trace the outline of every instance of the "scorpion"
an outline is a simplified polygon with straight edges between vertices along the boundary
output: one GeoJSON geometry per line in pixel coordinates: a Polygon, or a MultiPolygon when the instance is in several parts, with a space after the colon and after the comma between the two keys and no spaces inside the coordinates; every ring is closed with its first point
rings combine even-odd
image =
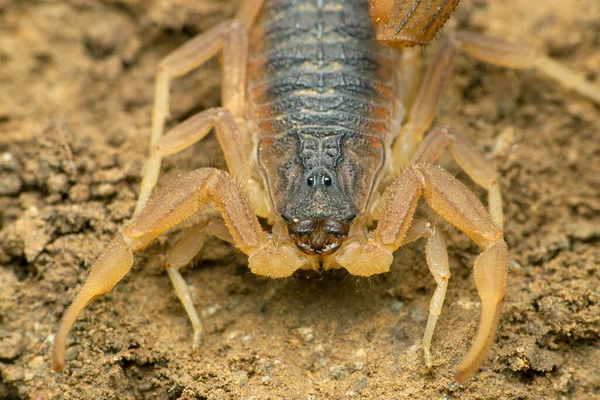
{"type": "Polygon", "coordinates": [[[365,277],[389,272],[396,248],[424,238],[427,265],[437,284],[431,301],[422,346],[426,368],[432,370],[431,342],[451,275],[445,241],[439,228],[430,220],[413,218],[421,197],[429,208],[464,233],[482,250],[474,262],[474,279],[482,307],[478,330],[469,350],[457,368],[456,380],[460,383],[474,376],[492,346],[506,292],[508,269],[508,249],[503,237],[503,210],[497,172],[480,151],[452,127],[431,127],[440,97],[459,50],[490,64],[517,69],[536,69],[600,104],[600,89],[544,55],[530,48],[474,33],[457,33],[446,36],[419,82],[420,51],[401,47],[428,43],[459,1],[442,1],[362,0],[244,0],[235,17],[204,32],[163,58],[157,69],[149,154],[133,219],[107,246],[92,267],[86,282],[64,315],[53,346],[53,370],[63,369],[65,341],[78,315],[91,300],[110,291],[129,272],[134,260],[133,253],[146,247],[160,235],[191,219],[193,224],[167,254],[166,270],[193,326],[193,351],[200,347],[202,324],[192,300],[190,290],[179,271],[202,249],[206,237],[212,235],[229,242],[247,255],[250,272],[272,278],[288,277],[298,270],[345,269],[349,274],[365,277]],[[163,134],[169,111],[169,92],[171,81],[197,68],[217,54],[222,54],[222,106],[203,110],[163,134]],[[229,172],[206,167],[181,175],[150,197],[159,175],[161,160],[203,139],[214,127],[229,172]],[[487,209],[468,188],[434,162],[447,150],[475,183],[487,190],[487,209]]]}

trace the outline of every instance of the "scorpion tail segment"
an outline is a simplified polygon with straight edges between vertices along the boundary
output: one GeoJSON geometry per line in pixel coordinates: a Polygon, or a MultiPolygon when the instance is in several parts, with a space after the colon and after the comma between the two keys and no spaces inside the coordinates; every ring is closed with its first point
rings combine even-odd
{"type": "Polygon", "coordinates": [[[478,256],[475,262],[474,273],[477,289],[482,302],[481,319],[476,337],[468,353],[458,367],[457,382],[463,382],[471,378],[483,362],[491,347],[498,325],[502,306],[506,292],[508,253],[506,244],[502,239],[494,243],[478,256]]]}
{"type": "Polygon", "coordinates": [[[54,342],[52,368],[57,372],[61,371],[64,366],[64,355],[65,351],[66,337],[80,312],[94,299],[110,291],[125,275],[130,269],[133,264],[133,254],[121,233],[108,245],[93,266],[87,279],[84,285],[79,293],[64,315],[54,342]]]}
{"type": "Polygon", "coordinates": [[[422,3],[416,0],[369,0],[371,22],[376,31],[377,39],[381,44],[392,47],[407,47],[427,45],[435,36],[452,13],[460,0],[435,0],[422,3]]]}

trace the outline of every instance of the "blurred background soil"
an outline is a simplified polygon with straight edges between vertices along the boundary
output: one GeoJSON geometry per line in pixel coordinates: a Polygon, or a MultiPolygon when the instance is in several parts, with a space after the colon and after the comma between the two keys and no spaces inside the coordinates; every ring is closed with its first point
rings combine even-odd
{"type": "MultiPolygon", "coordinates": [[[[51,371],[49,354],[60,317],[81,286],[94,259],[132,213],[148,142],[155,67],[160,59],[188,39],[233,15],[240,1],[124,0],[0,0],[0,399],[563,399],[600,399],[600,108],[532,71],[508,71],[461,56],[440,107],[436,122],[459,128],[498,165],[505,202],[506,233],[511,259],[508,296],[496,341],[480,373],[462,386],[452,382],[456,367],[474,336],[480,310],[471,268],[479,249],[466,237],[444,223],[453,275],[432,347],[436,373],[426,376],[419,346],[435,284],[426,267],[422,242],[398,251],[390,273],[361,280],[342,272],[298,273],[291,279],[272,281],[249,274],[246,257],[216,239],[209,240],[193,267],[184,273],[205,326],[201,355],[191,355],[191,326],[164,270],[165,253],[178,235],[164,237],[138,256],[133,270],[111,293],[92,303],[80,317],[69,337],[66,368],[61,374],[51,371]]],[[[600,84],[600,3],[596,0],[504,1],[464,0],[444,31],[469,30],[529,43],[600,84]]],[[[220,69],[218,59],[174,84],[171,125],[199,111],[220,104],[220,69]]],[[[212,137],[164,163],[163,178],[201,166],[225,166],[217,143],[212,137]]],[[[452,161],[443,164],[484,198],[452,161]]]]}

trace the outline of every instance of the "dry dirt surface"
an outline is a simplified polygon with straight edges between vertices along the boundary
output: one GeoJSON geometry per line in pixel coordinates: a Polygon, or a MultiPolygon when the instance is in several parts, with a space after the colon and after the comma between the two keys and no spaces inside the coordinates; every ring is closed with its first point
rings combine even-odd
{"type": "MultiPolygon", "coordinates": [[[[81,286],[93,261],[132,213],[148,142],[155,67],[162,57],[188,39],[234,14],[239,2],[219,0],[0,0],[0,399],[600,399],[600,108],[532,71],[508,71],[461,56],[442,101],[436,123],[452,125],[464,132],[499,168],[505,201],[506,234],[511,260],[508,295],[495,343],[479,374],[461,386],[453,382],[455,370],[475,334],[480,308],[472,276],[472,263],[479,251],[469,239],[444,223],[453,276],[433,343],[434,373],[426,376],[420,344],[435,283],[428,271],[421,242],[398,251],[390,273],[364,280],[341,273],[298,273],[291,279],[273,281],[250,275],[245,257],[217,239],[209,240],[194,266],[183,272],[205,325],[201,354],[191,355],[191,326],[164,270],[165,253],[178,235],[165,236],[139,255],[132,271],[111,293],[95,301],[82,313],[68,339],[67,366],[61,374],[51,371],[49,355],[59,320],[81,286]]],[[[600,85],[600,2],[593,0],[506,1],[464,0],[444,31],[470,30],[530,43],[600,85]]],[[[220,63],[216,59],[174,85],[171,126],[196,112],[220,104],[220,63]]],[[[209,165],[225,167],[218,145],[212,137],[164,163],[162,182],[183,171],[209,165]]],[[[452,161],[443,162],[449,170],[473,187],[452,161]]],[[[484,199],[483,190],[472,188],[484,199]]]]}

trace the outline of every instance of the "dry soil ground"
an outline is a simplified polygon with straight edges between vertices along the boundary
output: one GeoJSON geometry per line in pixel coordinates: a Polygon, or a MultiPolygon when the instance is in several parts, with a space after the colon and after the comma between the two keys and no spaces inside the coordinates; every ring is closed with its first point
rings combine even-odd
{"type": "MultiPolygon", "coordinates": [[[[163,238],[139,255],[135,268],[113,292],[92,304],[81,316],[69,338],[66,370],[58,374],[51,371],[49,353],[60,316],[83,283],[92,261],[132,213],[148,141],[155,66],[160,58],[194,35],[233,15],[239,1],[211,0],[0,0],[0,399],[329,399],[352,398],[377,399],[600,399],[600,108],[531,71],[518,72],[487,66],[463,55],[441,104],[437,123],[450,124],[465,132],[498,166],[505,200],[506,238],[510,245],[511,266],[507,302],[495,344],[480,373],[463,385],[452,383],[456,367],[474,335],[480,307],[471,272],[477,249],[468,239],[445,224],[453,277],[433,344],[435,375],[425,375],[419,343],[425,326],[429,301],[435,286],[425,264],[422,242],[399,251],[390,274],[359,280],[344,273],[297,273],[292,280],[270,281],[248,274],[246,259],[228,245],[211,239],[192,269],[185,273],[206,328],[200,356],[191,355],[191,327],[163,269],[166,250],[175,238],[163,238]]],[[[465,0],[444,30],[473,30],[533,44],[600,85],[600,3],[596,0],[503,1],[465,0]]],[[[219,61],[213,61],[189,77],[178,81],[173,91],[172,124],[220,102],[219,61]]],[[[224,166],[216,141],[212,138],[165,162],[163,178],[204,165],[224,166]]],[[[468,178],[450,161],[447,168],[468,183],[468,178]]]]}

